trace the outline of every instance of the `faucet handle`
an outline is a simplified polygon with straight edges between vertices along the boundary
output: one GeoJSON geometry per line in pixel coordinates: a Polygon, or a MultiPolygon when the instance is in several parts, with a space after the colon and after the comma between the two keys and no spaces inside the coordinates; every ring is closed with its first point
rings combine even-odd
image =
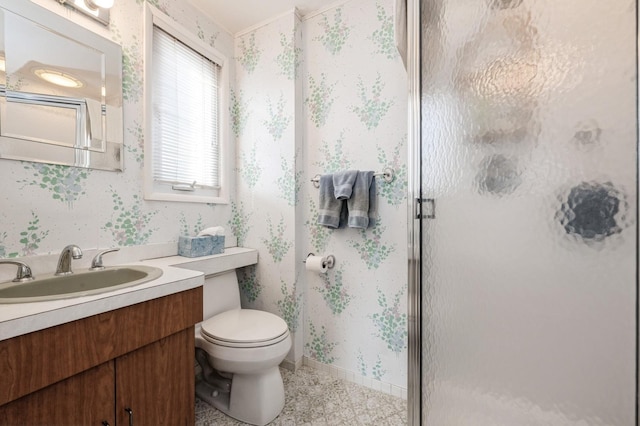
{"type": "Polygon", "coordinates": [[[25,282],[34,280],[34,277],[30,268],[26,263],[20,261],[4,260],[0,259],[0,264],[10,264],[18,266],[16,277],[11,282],[25,282]]]}
{"type": "Polygon", "coordinates": [[[111,252],[115,252],[120,250],[120,248],[113,248],[111,249],[103,250],[96,254],[91,263],[91,267],[88,269],[93,270],[100,270],[104,269],[102,258],[103,255],[111,252]]]}

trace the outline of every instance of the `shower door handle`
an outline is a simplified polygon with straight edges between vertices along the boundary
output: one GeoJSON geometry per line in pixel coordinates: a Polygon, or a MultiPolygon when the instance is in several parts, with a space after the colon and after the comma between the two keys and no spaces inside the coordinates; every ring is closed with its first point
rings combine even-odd
{"type": "Polygon", "coordinates": [[[416,198],[416,212],[415,219],[435,219],[435,199],[429,198],[416,198]]]}

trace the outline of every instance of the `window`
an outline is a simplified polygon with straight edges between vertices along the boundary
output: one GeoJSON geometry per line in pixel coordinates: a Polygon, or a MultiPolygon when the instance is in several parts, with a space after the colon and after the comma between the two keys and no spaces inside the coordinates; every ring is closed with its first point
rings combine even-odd
{"type": "Polygon", "coordinates": [[[224,57],[215,50],[203,43],[153,7],[147,4],[145,40],[145,121],[146,128],[145,147],[145,199],[156,200],[219,203],[227,203],[223,155],[225,150],[223,125],[225,113],[223,88],[227,87],[224,57]]]}

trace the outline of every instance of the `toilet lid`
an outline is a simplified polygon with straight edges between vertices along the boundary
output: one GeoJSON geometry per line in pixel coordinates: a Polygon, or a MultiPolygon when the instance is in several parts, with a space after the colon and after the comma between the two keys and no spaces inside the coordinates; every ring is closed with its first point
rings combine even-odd
{"type": "Polygon", "coordinates": [[[227,311],[210,318],[202,323],[201,333],[205,336],[220,341],[234,343],[255,343],[271,341],[280,337],[289,331],[286,322],[279,317],[268,312],[245,309],[237,309],[235,310],[227,311]]]}

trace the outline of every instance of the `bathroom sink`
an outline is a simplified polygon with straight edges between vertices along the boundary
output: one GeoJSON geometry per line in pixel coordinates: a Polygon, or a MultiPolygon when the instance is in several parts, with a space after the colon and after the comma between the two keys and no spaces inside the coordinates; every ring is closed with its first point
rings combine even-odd
{"type": "Polygon", "coordinates": [[[154,267],[139,265],[129,265],[131,266],[109,267],[101,270],[93,271],[87,270],[76,272],[70,275],[62,276],[48,276],[24,283],[12,283],[0,285],[0,304],[34,302],[78,297],[97,294],[144,283],[159,278],[162,274],[162,270],[154,267]]]}

